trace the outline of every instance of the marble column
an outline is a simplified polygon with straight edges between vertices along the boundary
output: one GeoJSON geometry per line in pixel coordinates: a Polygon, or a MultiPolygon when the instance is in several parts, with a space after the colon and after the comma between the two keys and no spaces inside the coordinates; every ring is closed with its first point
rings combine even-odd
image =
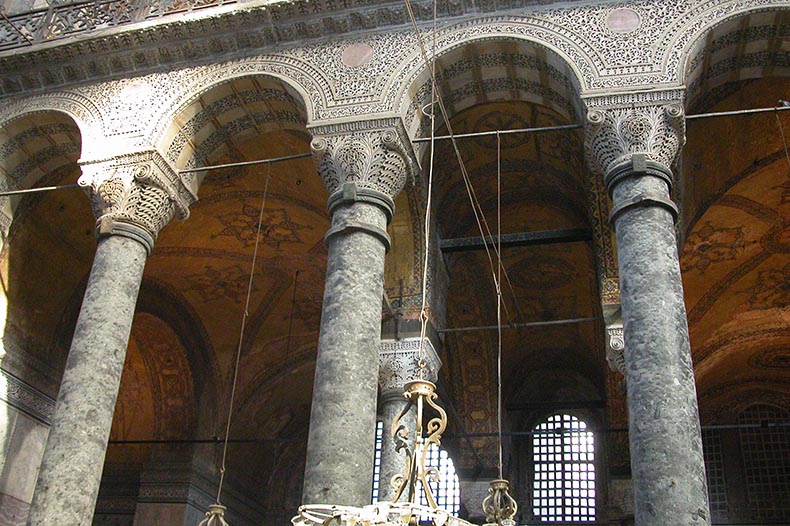
{"type": "MultiPolygon", "coordinates": [[[[396,452],[392,431],[392,424],[409,402],[404,396],[404,383],[420,378],[420,337],[382,341],[379,351],[379,389],[381,393],[379,403],[379,414],[384,424],[383,429],[378,498],[379,502],[390,501],[394,495],[395,489],[391,483],[392,477],[404,473],[406,466],[405,452],[396,452]]],[[[423,379],[436,383],[441,362],[430,340],[426,337],[423,349],[423,379]]],[[[412,423],[416,417],[416,409],[412,408],[412,415],[404,420],[411,431],[415,428],[412,423]]],[[[413,432],[409,439],[414,440],[413,432]]]]}
{"type": "Polygon", "coordinates": [[[89,190],[97,223],[98,244],[56,403],[49,434],[28,519],[28,526],[67,526],[91,524],[95,505],[138,292],[146,260],[158,232],[176,215],[186,217],[189,205],[196,197],[179,182],[177,175],[156,152],[143,152],[102,161],[82,163],[81,185],[89,190]]]}
{"type": "Polygon", "coordinates": [[[603,174],[613,203],[610,221],[616,232],[622,310],[632,475],[634,484],[635,522],[636,526],[710,525],[697,403],[675,231],[677,208],[670,198],[673,176],[670,169],[684,140],[684,115],[675,92],[635,95],[631,104],[607,107],[588,100],[588,151],[594,166],[603,174]]]}
{"type": "Polygon", "coordinates": [[[323,503],[359,506],[369,504],[371,496],[375,437],[378,366],[385,253],[390,245],[386,227],[394,212],[394,199],[414,169],[413,151],[400,121],[387,119],[314,128],[313,152],[318,169],[330,194],[328,206],[332,224],[325,237],[328,251],[327,268],[308,441],[303,496],[303,504],[323,503]]]}

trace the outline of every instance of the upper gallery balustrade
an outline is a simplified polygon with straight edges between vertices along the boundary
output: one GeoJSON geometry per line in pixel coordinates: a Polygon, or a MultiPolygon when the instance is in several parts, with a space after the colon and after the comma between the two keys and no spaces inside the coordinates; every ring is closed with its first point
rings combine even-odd
{"type": "Polygon", "coordinates": [[[0,13],[0,50],[19,48],[67,37],[94,30],[136,23],[213,7],[238,3],[238,0],[89,0],[74,2],[53,1],[49,6],[15,14],[0,13]]]}

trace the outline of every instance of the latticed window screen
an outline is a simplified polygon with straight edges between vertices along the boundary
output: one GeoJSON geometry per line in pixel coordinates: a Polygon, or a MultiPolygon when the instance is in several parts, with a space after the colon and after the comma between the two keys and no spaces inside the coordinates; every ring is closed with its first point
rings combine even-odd
{"type": "MultiPolygon", "coordinates": [[[[452,515],[457,515],[460,510],[460,490],[459,479],[456,473],[453,462],[445,450],[432,446],[428,451],[426,459],[426,466],[438,468],[439,475],[439,483],[429,481],[438,506],[452,515]]],[[[378,502],[380,482],[389,483],[389,481],[380,481],[380,473],[383,427],[383,423],[378,421],[376,432],[376,447],[374,461],[374,475],[372,497],[372,503],[378,502]]],[[[428,502],[419,484],[417,493],[420,504],[427,506],[428,502]]]]}
{"type": "Polygon", "coordinates": [[[711,512],[716,513],[727,513],[726,482],[724,472],[721,438],[720,433],[716,430],[702,431],[702,437],[703,453],[705,465],[711,512]]]}
{"type": "Polygon", "coordinates": [[[534,472],[532,495],[533,513],[536,519],[551,522],[589,522],[595,520],[595,497],[594,437],[592,432],[588,431],[586,423],[570,415],[555,415],[536,427],[532,440],[533,450],[534,472]]]}
{"type": "MultiPolygon", "coordinates": [[[[790,443],[790,427],[752,427],[739,430],[750,510],[756,519],[777,521],[790,519],[790,443]]],[[[738,424],[763,425],[769,423],[782,423],[790,421],[790,414],[775,407],[764,405],[755,405],[744,411],[738,418],[738,424]]]]}
{"type": "Polygon", "coordinates": [[[376,436],[374,460],[374,473],[373,477],[372,500],[373,503],[378,502],[379,492],[379,487],[381,463],[381,458],[383,434],[383,421],[377,421],[376,428],[376,436]]]}

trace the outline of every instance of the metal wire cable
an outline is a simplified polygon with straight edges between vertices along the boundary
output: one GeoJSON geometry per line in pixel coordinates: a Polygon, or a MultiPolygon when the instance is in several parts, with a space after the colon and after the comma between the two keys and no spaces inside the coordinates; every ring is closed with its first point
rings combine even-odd
{"type": "Polygon", "coordinates": [[[777,106],[775,109],[775,115],[776,119],[779,129],[784,149],[785,155],[788,165],[788,177],[790,177],[790,152],[788,151],[788,147],[785,135],[783,126],[781,120],[779,116],[779,112],[782,106],[777,106]]]}
{"type": "Polygon", "coordinates": [[[227,452],[233,413],[233,407],[236,393],[238,378],[240,359],[242,351],[244,333],[247,319],[249,315],[249,309],[259,245],[262,226],[262,220],[268,189],[270,178],[270,172],[266,179],[258,220],[256,238],[249,278],[245,306],[241,322],[239,339],[235,362],[232,386],[228,407],[228,414],[223,445],[220,472],[220,477],[216,500],[216,504],[221,504],[221,494],[225,477],[227,452]]]}
{"type": "Polygon", "coordinates": [[[499,479],[503,479],[503,457],[502,434],[502,342],[501,309],[502,305],[501,282],[502,263],[501,256],[501,138],[498,133],[496,136],[497,148],[497,246],[498,262],[497,269],[498,273],[496,282],[497,302],[498,348],[497,359],[497,409],[498,441],[499,479]]]}
{"type": "MultiPolygon", "coordinates": [[[[427,365],[425,359],[425,340],[427,332],[428,315],[427,310],[427,279],[430,245],[430,227],[432,204],[432,195],[435,146],[435,129],[434,125],[435,119],[436,87],[432,81],[431,90],[431,114],[427,115],[423,107],[423,113],[430,118],[431,127],[430,145],[429,172],[426,203],[426,211],[424,221],[424,260],[422,278],[422,299],[420,315],[421,328],[418,361],[419,380],[424,380],[424,374],[427,365]]],[[[433,1],[434,14],[434,26],[433,59],[430,65],[432,79],[435,74],[435,57],[436,45],[435,38],[437,1],[433,1]]]]}
{"type": "MultiPolygon", "coordinates": [[[[489,239],[493,236],[473,187],[454,134],[442,96],[437,87],[435,71],[429,68],[432,86],[436,93],[436,101],[440,108],[444,124],[447,129],[454,152],[459,163],[461,173],[479,231],[482,238],[486,239],[486,231],[489,239]]],[[[410,0],[404,0],[417,40],[422,57],[426,66],[431,66],[426,49],[413,10],[410,0]]],[[[489,248],[486,243],[485,248],[492,275],[496,280],[496,271],[494,267],[494,259],[489,248]]],[[[518,306],[517,297],[505,269],[505,276],[512,294],[514,302],[518,306]]],[[[508,321],[512,322],[507,306],[504,305],[505,311],[508,321]]],[[[493,251],[497,251],[496,246],[493,251]]]]}

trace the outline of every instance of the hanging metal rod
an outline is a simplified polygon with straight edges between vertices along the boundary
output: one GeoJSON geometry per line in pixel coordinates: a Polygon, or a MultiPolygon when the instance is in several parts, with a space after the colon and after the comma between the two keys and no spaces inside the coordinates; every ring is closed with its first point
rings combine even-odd
{"type": "Polygon", "coordinates": [[[599,317],[587,317],[585,318],[580,318],[546,321],[508,324],[499,326],[495,325],[483,326],[475,326],[439,329],[436,332],[441,333],[468,332],[474,331],[495,330],[500,328],[507,329],[513,329],[533,327],[581,323],[599,321],[604,320],[599,317]]]}
{"type": "MultiPolygon", "coordinates": [[[[536,231],[505,234],[501,235],[501,247],[506,248],[586,241],[592,240],[592,230],[588,228],[575,228],[546,231],[536,231]]],[[[449,238],[440,240],[440,250],[444,253],[468,251],[475,251],[484,249],[486,244],[493,246],[498,241],[496,236],[489,237],[485,242],[479,236],[466,238],[449,238]]]]}
{"type": "Polygon", "coordinates": [[[250,166],[262,164],[267,164],[304,158],[312,156],[312,153],[308,152],[306,153],[298,154],[274,158],[225,164],[178,170],[179,173],[193,173],[201,171],[230,168],[237,167],[250,166]]]}
{"type": "MultiPolygon", "coordinates": [[[[225,441],[220,436],[207,439],[171,439],[129,440],[109,440],[108,445],[137,445],[160,444],[221,444],[225,441]]],[[[254,438],[252,439],[229,439],[227,443],[234,444],[253,444],[282,443],[296,443],[305,442],[307,438],[254,438]]]]}
{"type": "Polygon", "coordinates": [[[56,186],[52,186],[19,190],[8,191],[0,192],[0,197],[5,197],[43,192],[66,189],[74,188],[78,188],[80,186],[77,184],[68,184],[70,185],[56,186]]]}
{"type": "MultiPolygon", "coordinates": [[[[755,429],[778,428],[786,428],[790,427],[790,422],[779,422],[775,423],[755,424],[708,425],[701,425],[701,431],[712,431],[726,429],[755,429]]],[[[518,437],[522,436],[568,434],[578,433],[583,431],[572,429],[559,429],[553,430],[514,431],[503,432],[503,436],[518,437]]],[[[461,433],[445,434],[441,436],[444,438],[482,438],[495,437],[499,434],[496,432],[480,432],[478,433],[461,433]]],[[[588,429],[594,433],[625,433],[629,430],[625,428],[609,428],[605,429],[588,429]]]]}
{"type": "MultiPolygon", "coordinates": [[[[220,444],[224,441],[220,436],[207,439],[188,439],[110,440],[109,445],[136,445],[159,444],[220,444]]],[[[706,425],[701,426],[702,431],[711,431],[729,429],[751,429],[784,428],[790,427],[790,422],[766,422],[759,424],[740,424],[706,425]]],[[[277,438],[229,439],[229,443],[240,444],[294,443],[305,442],[307,438],[277,438]]],[[[503,432],[503,436],[510,436],[514,437],[546,434],[579,433],[579,430],[542,430],[540,431],[517,431],[503,432]]],[[[442,438],[484,438],[497,436],[497,432],[483,432],[481,433],[462,433],[444,434],[442,438]]],[[[601,430],[590,430],[595,433],[624,433],[629,430],[623,428],[610,428],[601,430]]]]}
{"type": "MultiPolygon", "coordinates": [[[[461,134],[438,136],[434,137],[434,140],[466,139],[490,136],[514,134],[535,133],[554,131],[572,130],[583,128],[582,124],[557,125],[555,126],[499,130],[461,134]]],[[[790,110],[790,106],[773,107],[706,113],[702,114],[686,115],[685,120],[691,120],[727,116],[744,115],[779,111],[790,110]]],[[[415,138],[412,142],[417,143],[428,142],[432,139],[429,137],[415,138]]]]}
{"type": "MultiPolygon", "coordinates": [[[[472,138],[490,136],[555,131],[579,129],[584,125],[576,124],[566,125],[491,131],[462,134],[457,134],[452,137],[458,139],[472,138]]],[[[179,170],[178,173],[193,173],[203,171],[274,163],[310,157],[313,153],[305,153],[260,160],[231,163],[179,170]]],[[[790,110],[790,105],[783,106],[697,114],[685,116],[686,120],[692,120],[706,118],[764,113],[790,110]]],[[[55,186],[0,192],[1,197],[73,188],[80,186],[76,184],[55,186]]],[[[431,141],[430,138],[417,138],[412,141],[416,143],[431,141]]],[[[437,136],[434,140],[450,140],[452,136],[437,136]]]]}
{"type": "MultiPolygon", "coordinates": [[[[515,134],[532,133],[579,129],[583,127],[581,124],[572,124],[568,125],[563,125],[544,127],[526,128],[480,132],[461,134],[455,134],[452,136],[447,135],[443,136],[435,136],[434,139],[437,140],[463,139],[490,136],[515,134]]],[[[432,139],[429,137],[417,138],[411,141],[417,143],[428,142],[432,139]]]]}
{"type": "Polygon", "coordinates": [[[717,112],[689,115],[686,116],[686,120],[692,120],[706,118],[710,118],[728,116],[732,116],[753,114],[766,113],[770,112],[790,110],[790,106],[780,106],[776,107],[762,108],[717,112]]]}

